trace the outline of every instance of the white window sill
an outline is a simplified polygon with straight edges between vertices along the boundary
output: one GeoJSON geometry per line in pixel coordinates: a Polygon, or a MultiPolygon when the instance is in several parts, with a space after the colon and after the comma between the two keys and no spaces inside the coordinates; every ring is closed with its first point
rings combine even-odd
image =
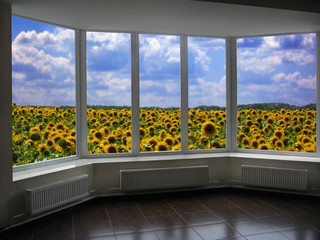
{"type": "Polygon", "coordinates": [[[71,160],[63,162],[59,162],[55,164],[43,164],[39,167],[35,165],[32,167],[25,169],[20,169],[13,172],[13,182],[20,181],[31,178],[38,177],[43,175],[50,174],[67,170],[74,169],[85,166],[96,164],[105,164],[133,162],[167,161],[180,160],[214,159],[221,158],[228,158],[251,159],[271,160],[278,161],[300,162],[311,163],[320,163],[320,157],[316,156],[290,156],[286,155],[264,154],[252,153],[234,152],[232,153],[225,152],[221,153],[212,153],[190,154],[158,155],[153,156],[149,155],[148,156],[126,157],[98,158],[76,159],[71,160]]]}

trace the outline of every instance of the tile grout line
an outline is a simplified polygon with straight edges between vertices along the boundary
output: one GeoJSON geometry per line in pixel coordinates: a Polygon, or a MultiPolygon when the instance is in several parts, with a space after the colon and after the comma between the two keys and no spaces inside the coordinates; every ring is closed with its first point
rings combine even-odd
{"type": "Polygon", "coordinates": [[[111,226],[113,233],[113,234],[117,240],[117,238],[115,233],[114,226],[113,225],[110,217],[109,214],[106,202],[104,201],[107,199],[103,199],[103,206],[105,211],[105,215],[106,214],[111,226]]]}
{"type": "Polygon", "coordinates": [[[160,240],[160,238],[157,234],[155,230],[152,226],[148,219],[147,218],[144,214],[140,207],[139,206],[136,199],[135,201],[134,199],[134,202],[137,208],[138,208],[142,215],[150,226],[152,230],[152,231],[156,236],[159,240],[160,240]]]}
{"type": "Polygon", "coordinates": [[[72,211],[72,230],[73,240],[75,240],[75,226],[74,215],[74,211],[72,211]]]}

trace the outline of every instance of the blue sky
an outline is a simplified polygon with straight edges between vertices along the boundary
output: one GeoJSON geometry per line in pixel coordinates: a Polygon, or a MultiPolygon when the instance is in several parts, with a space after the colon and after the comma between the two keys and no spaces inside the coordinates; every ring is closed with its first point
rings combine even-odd
{"type": "Polygon", "coordinates": [[[15,17],[12,17],[12,83],[12,100],[19,105],[35,105],[48,106],[75,105],[75,86],[74,31],[46,24],[36,22],[15,17]]]}
{"type": "Polygon", "coordinates": [[[292,104],[300,106],[316,102],[316,34],[297,34],[293,35],[249,38],[238,39],[237,47],[238,47],[237,57],[238,61],[238,104],[273,102],[280,102],[292,104]]]}
{"type": "MultiPolygon", "coordinates": [[[[282,102],[299,105],[303,105],[316,102],[316,39],[315,34],[302,34],[283,36],[247,38],[238,39],[238,104],[264,102],[282,102]]],[[[20,105],[75,105],[75,98],[74,31],[50,25],[13,17],[12,41],[13,85],[13,101],[20,105]]],[[[89,105],[131,105],[131,53],[130,34],[119,33],[87,32],[87,101],[89,105]]],[[[140,70],[140,106],[180,107],[180,36],[140,34],[139,38],[140,70]]],[[[221,39],[196,37],[188,37],[188,46],[189,108],[201,105],[215,105],[226,106],[225,40],[221,39]]]]}

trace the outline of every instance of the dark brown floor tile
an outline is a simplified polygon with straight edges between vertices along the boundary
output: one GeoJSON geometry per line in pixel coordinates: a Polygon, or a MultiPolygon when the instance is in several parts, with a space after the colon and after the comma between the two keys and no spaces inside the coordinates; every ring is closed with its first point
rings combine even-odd
{"type": "Polygon", "coordinates": [[[253,219],[251,220],[242,221],[232,222],[228,223],[228,224],[243,236],[248,235],[260,234],[263,233],[274,232],[275,230],[265,223],[262,223],[264,222],[257,220],[253,219]]]}
{"type": "Polygon", "coordinates": [[[216,210],[231,209],[238,208],[236,205],[226,198],[222,196],[217,194],[218,193],[214,193],[212,194],[204,194],[196,197],[197,200],[202,204],[208,208],[212,210],[216,210]]]}
{"type": "Polygon", "coordinates": [[[151,226],[145,218],[135,218],[137,219],[118,220],[111,221],[115,232],[117,234],[131,233],[135,232],[152,231],[152,230],[151,226]]]}
{"type": "Polygon", "coordinates": [[[235,191],[230,191],[220,195],[227,199],[239,207],[244,207],[252,205],[257,203],[257,200],[255,196],[251,194],[251,192],[247,191],[249,192],[240,191],[236,189],[233,190],[235,191]]]}
{"type": "Polygon", "coordinates": [[[165,229],[172,228],[177,228],[186,227],[187,225],[183,219],[180,216],[176,215],[170,215],[168,216],[150,217],[147,218],[147,220],[151,225],[151,227],[155,230],[165,229]]]}
{"type": "Polygon", "coordinates": [[[215,211],[214,213],[224,221],[228,222],[244,220],[248,220],[253,218],[254,217],[247,212],[243,210],[238,208],[239,209],[230,209],[219,211],[215,211]]]}
{"type": "Polygon", "coordinates": [[[11,229],[7,230],[2,233],[0,233],[0,239],[3,240],[17,240],[15,239],[24,240],[31,240],[34,232],[34,226],[31,224],[26,224],[28,225],[24,225],[11,229]]]}
{"type": "Polygon", "coordinates": [[[105,236],[97,236],[91,237],[79,238],[75,238],[75,240],[117,240],[116,236],[114,235],[107,235],[105,236]]]}
{"type": "Polygon", "coordinates": [[[320,232],[313,229],[308,228],[306,229],[300,229],[281,231],[281,233],[287,237],[292,240],[319,240],[320,238],[320,232]]]}
{"type": "Polygon", "coordinates": [[[251,215],[258,218],[261,217],[275,216],[283,214],[282,213],[282,212],[272,207],[262,204],[257,204],[253,205],[244,207],[242,208],[249,213],[251,215]]]}
{"type": "Polygon", "coordinates": [[[123,234],[117,235],[117,240],[160,240],[154,232],[139,232],[137,233],[123,234]]]}
{"type": "Polygon", "coordinates": [[[181,214],[182,217],[189,226],[194,226],[201,225],[210,224],[222,222],[224,221],[216,215],[208,211],[209,212],[201,212],[191,213],[181,214]]]}
{"type": "Polygon", "coordinates": [[[214,224],[199,226],[193,227],[194,230],[205,240],[224,239],[230,239],[238,237],[241,237],[241,235],[236,231],[226,224],[224,223],[217,223],[219,224],[214,224]]]}
{"type": "Polygon", "coordinates": [[[72,215],[68,213],[66,214],[62,214],[54,215],[54,217],[45,218],[43,221],[39,222],[35,225],[34,238],[33,236],[32,240],[41,240],[45,239],[56,240],[66,240],[73,239],[73,226],[72,215]]]}
{"type": "Polygon", "coordinates": [[[304,223],[285,215],[280,215],[282,216],[277,216],[262,218],[258,219],[266,223],[278,231],[283,230],[293,229],[297,228],[301,228],[305,227],[305,225],[304,223]]]}
{"type": "Polygon", "coordinates": [[[288,240],[290,239],[278,232],[273,232],[271,233],[267,233],[255,235],[246,236],[244,237],[248,240],[288,240]]]}
{"type": "Polygon", "coordinates": [[[311,210],[297,207],[296,208],[295,210],[287,211],[286,212],[287,214],[296,219],[302,222],[307,226],[311,226],[320,227],[320,214],[311,210]]]}
{"type": "Polygon", "coordinates": [[[180,198],[176,198],[168,200],[168,202],[174,209],[176,211],[181,214],[181,213],[200,212],[204,211],[208,211],[209,210],[200,203],[192,198],[182,198],[178,197],[180,198]]]}
{"type": "Polygon", "coordinates": [[[90,202],[87,203],[82,205],[78,208],[74,209],[74,220],[75,222],[80,221],[101,221],[108,220],[108,218],[104,202],[100,201],[93,201],[92,203],[90,202]]]}
{"type": "Polygon", "coordinates": [[[139,218],[143,217],[143,216],[140,210],[137,206],[135,202],[130,200],[118,200],[116,201],[112,201],[106,202],[106,204],[107,212],[111,220],[127,219],[132,218],[139,218]]]}
{"type": "Polygon", "coordinates": [[[159,240],[204,240],[191,228],[177,228],[173,229],[169,229],[156,231],[157,236],[161,239],[159,240]]]}
{"type": "Polygon", "coordinates": [[[83,221],[75,222],[74,227],[74,232],[75,238],[91,237],[98,236],[109,235],[113,235],[114,233],[111,223],[107,220],[103,221],[83,221]]]}
{"type": "Polygon", "coordinates": [[[244,237],[238,237],[234,238],[224,238],[220,240],[248,240],[244,237]]]}
{"type": "Polygon", "coordinates": [[[137,201],[137,204],[140,209],[145,217],[156,216],[170,215],[175,214],[175,212],[165,200],[154,200],[150,199],[152,200],[137,201]]]}

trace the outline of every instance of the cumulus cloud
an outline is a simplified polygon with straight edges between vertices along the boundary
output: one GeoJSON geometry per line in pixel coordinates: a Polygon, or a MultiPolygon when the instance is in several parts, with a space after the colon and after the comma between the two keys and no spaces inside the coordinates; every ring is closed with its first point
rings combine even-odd
{"type": "Polygon", "coordinates": [[[316,102],[316,75],[305,77],[299,72],[289,73],[287,74],[280,71],[278,74],[272,75],[270,81],[266,83],[251,82],[245,85],[242,84],[238,85],[238,100],[239,104],[255,103],[264,102],[280,102],[298,105],[301,106],[316,102]]]}
{"type": "Polygon", "coordinates": [[[282,65],[296,65],[301,66],[313,64],[315,63],[315,34],[295,34],[297,35],[274,36],[251,38],[247,38],[238,40],[238,70],[246,72],[251,72],[264,75],[274,73],[279,68],[284,66],[282,65]]]}
{"type": "Polygon", "coordinates": [[[226,76],[223,76],[220,80],[216,81],[212,79],[201,78],[197,78],[197,83],[195,84],[189,85],[189,107],[195,107],[201,105],[214,105],[223,107],[226,106],[226,76]]]}
{"type": "Polygon", "coordinates": [[[16,36],[12,43],[12,65],[13,71],[12,75],[13,81],[13,99],[17,104],[28,105],[75,105],[75,79],[74,50],[74,31],[51,26],[51,31],[22,31],[16,36]]]}

